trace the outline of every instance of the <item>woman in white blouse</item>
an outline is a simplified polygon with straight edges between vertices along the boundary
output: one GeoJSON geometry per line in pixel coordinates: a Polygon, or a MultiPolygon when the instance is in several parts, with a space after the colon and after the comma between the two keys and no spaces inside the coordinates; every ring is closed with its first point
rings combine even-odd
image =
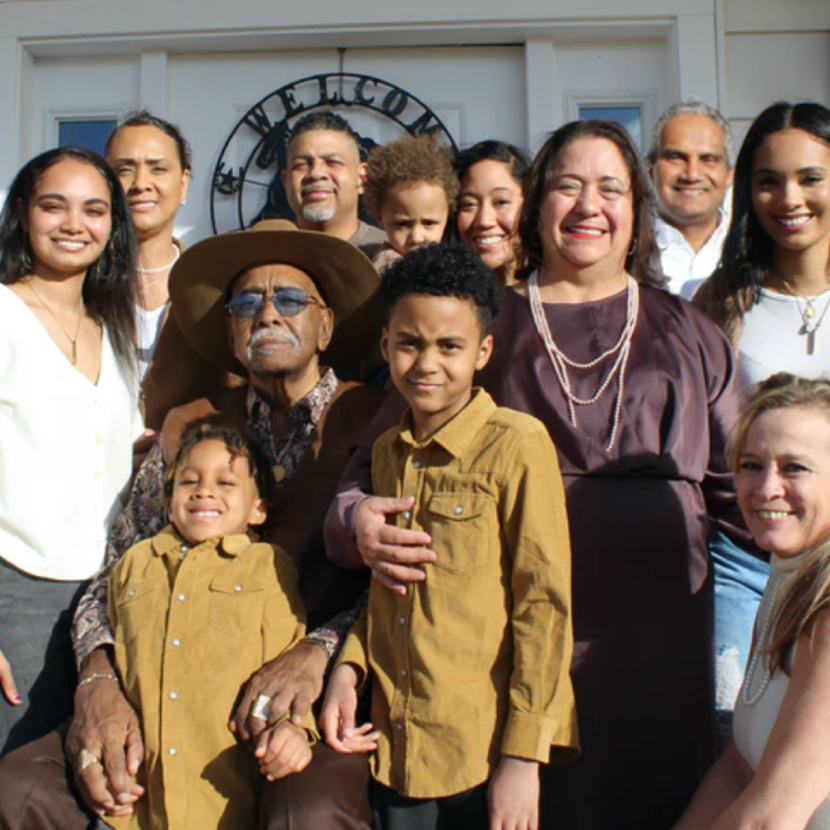
{"type": "Polygon", "coordinates": [[[74,669],[68,635],[74,597],[83,584],[102,564],[109,525],[121,508],[121,498],[130,480],[132,443],[142,430],[137,410],[138,381],[134,346],[135,240],[127,204],[117,179],[102,157],[79,147],[48,151],[26,163],[12,183],[0,219],[0,690],[0,754],[48,732],[71,712],[74,669]]]}
{"type": "Polygon", "coordinates": [[[747,830],[758,828],[781,830],[827,830],[830,826],[830,380],[809,380],[780,372],[761,383],[739,419],[730,456],[737,478],[739,504],[747,525],[759,546],[772,553],[772,573],[756,618],[753,648],[735,711],[734,738],[706,778],[675,830],[747,830]]]}

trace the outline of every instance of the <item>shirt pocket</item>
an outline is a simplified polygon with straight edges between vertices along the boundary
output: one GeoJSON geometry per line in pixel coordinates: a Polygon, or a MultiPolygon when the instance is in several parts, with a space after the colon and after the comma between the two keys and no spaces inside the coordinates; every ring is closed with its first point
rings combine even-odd
{"type": "Polygon", "coordinates": [[[232,637],[260,632],[264,610],[265,586],[263,582],[250,577],[222,575],[214,578],[209,587],[209,599],[208,624],[213,630],[232,637]]]}
{"type": "Polygon", "coordinates": [[[132,643],[141,631],[146,631],[148,622],[153,618],[153,609],[159,590],[159,584],[157,580],[139,580],[126,583],[121,589],[116,605],[117,618],[114,633],[114,641],[126,644],[132,643]]]}
{"type": "Polygon", "coordinates": [[[490,555],[490,543],[495,521],[495,502],[485,494],[468,492],[452,493],[443,492],[433,495],[427,506],[427,516],[429,524],[425,529],[432,537],[432,546],[438,556],[435,566],[451,572],[462,572],[478,566],[487,561],[490,555]]]}

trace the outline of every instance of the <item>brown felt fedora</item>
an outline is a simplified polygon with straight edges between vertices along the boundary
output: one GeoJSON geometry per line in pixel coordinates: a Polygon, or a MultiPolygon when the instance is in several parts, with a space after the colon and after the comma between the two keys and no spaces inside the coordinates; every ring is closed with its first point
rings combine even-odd
{"type": "Polygon", "coordinates": [[[173,268],[169,281],[172,310],[185,338],[200,356],[216,367],[244,376],[248,373],[232,354],[227,338],[225,305],[229,283],[239,274],[255,266],[274,263],[291,265],[303,271],[314,281],[327,304],[334,312],[335,325],[332,339],[321,360],[341,377],[349,378],[357,376],[360,363],[378,342],[382,324],[382,307],[378,292],[379,278],[372,264],[361,251],[348,242],[321,232],[301,230],[288,220],[270,219],[257,223],[248,230],[227,233],[204,239],[186,250],[173,268]]]}

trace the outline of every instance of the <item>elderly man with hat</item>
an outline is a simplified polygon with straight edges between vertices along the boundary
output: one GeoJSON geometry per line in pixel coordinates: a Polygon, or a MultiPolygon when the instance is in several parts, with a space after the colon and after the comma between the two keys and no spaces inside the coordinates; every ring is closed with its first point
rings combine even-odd
{"type": "MultiPolygon", "coordinates": [[[[0,827],[86,828],[86,819],[67,785],[66,761],[75,768],[75,784],[85,804],[103,815],[126,815],[142,790],[133,780],[143,756],[140,724],[122,692],[108,653],[113,640],[106,611],[107,572],[129,546],[160,531],[167,521],[162,495],[165,467],[187,423],[206,416],[244,431],[269,462],[272,510],[263,538],[288,550],[297,567],[311,634],[288,653],[267,664],[250,679],[230,726],[245,741],[288,712],[299,721],[319,694],[325,669],[342,632],[354,619],[352,609],[366,588],[366,574],[341,570],[326,560],[322,537],[322,521],[350,452],[385,396],[380,390],[337,380],[338,367],[353,365],[372,348],[381,331],[376,272],[361,251],[336,237],[299,229],[284,220],[265,220],[250,230],[208,238],[186,251],[169,278],[172,310],[188,343],[213,366],[248,378],[247,384],[203,398],[170,412],[159,438],[137,474],[128,504],[111,533],[106,566],[79,603],[75,621],[75,648],[80,668],[74,719],[67,733],[65,758],[57,732],[18,751],[0,765],[0,827]]],[[[369,828],[367,797],[367,764],[362,756],[340,756],[320,745],[299,786],[266,785],[260,827],[369,828]]]]}

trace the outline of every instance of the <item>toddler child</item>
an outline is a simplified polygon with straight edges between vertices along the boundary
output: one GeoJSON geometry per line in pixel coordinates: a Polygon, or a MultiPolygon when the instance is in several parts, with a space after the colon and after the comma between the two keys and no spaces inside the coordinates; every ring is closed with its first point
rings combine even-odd
{"type": "Polygon", "coordinates": [[[424,243],[441,241],[458,192],[458,181],[452,165],[450,148],[439,146],[434,136],[426,134],[407,136],[374,149],[369,157],[364,185],[364,198],[368,208],[387,235],[388,243],[374,258],[373,263],[381,274],[394,261],[424,243]]]}
{"type": "Polygon", "coordinates": [[[373,493],[412,500],[411,508],[394,518],[399,525],[429,533],[437,560],[426,567],[426,580],[412,584],[403,596],[372,580],[368,607],[349,633],[328,687],[320,724],[328,742],[341,752],[363,751],[370,734],[354,728],[357,693],[372,675],[371,719],[379,734],[372,764],[375,824],[383,830],[448,827],[536,828],[538,822],[539,762],[568,760],[578,749],[571,677],[570,550],[563,489],[556,452],[543,424],[529,415],[498,407],[483,389],[473,389],[473,374],[487,364],[494,343],[488,329],[499,304],[499,289],[488,267],[462,245],[428,245],[395,263],[383,276],[381,287],[388,315],[381,342],[394,384],[410,406],[399,425],[374,443],[372,462],[373,493]]]}
{"type": "MultiPolygon", "coordinates": [[[[144,796],[135,803],[133,815],[104,819],[116,828],[168,827],[177,830],[205,827],[256,827],[256,809],[262,774],[272,779],[303,769],[310,762],[313,722],[305,729],[284,720],[262,731],[253,755],[237,743],[227,726],[237,698],[251,674],[305,635],[304,614],[298,594],[296,572],[290,556],[272,545],[250,541],[248,530],[266,520],[264,468],[247,441],[232,429],[204,422],[186,431],[165,485],[171,524],[157,535],[128,549],[110,575],[109,612],[115,636],[115,664],[128,698],[141,718],[145,752],[143,775],[144,796]]],[[[260,706],[263,719],[269,714],[260,706]]]]}

